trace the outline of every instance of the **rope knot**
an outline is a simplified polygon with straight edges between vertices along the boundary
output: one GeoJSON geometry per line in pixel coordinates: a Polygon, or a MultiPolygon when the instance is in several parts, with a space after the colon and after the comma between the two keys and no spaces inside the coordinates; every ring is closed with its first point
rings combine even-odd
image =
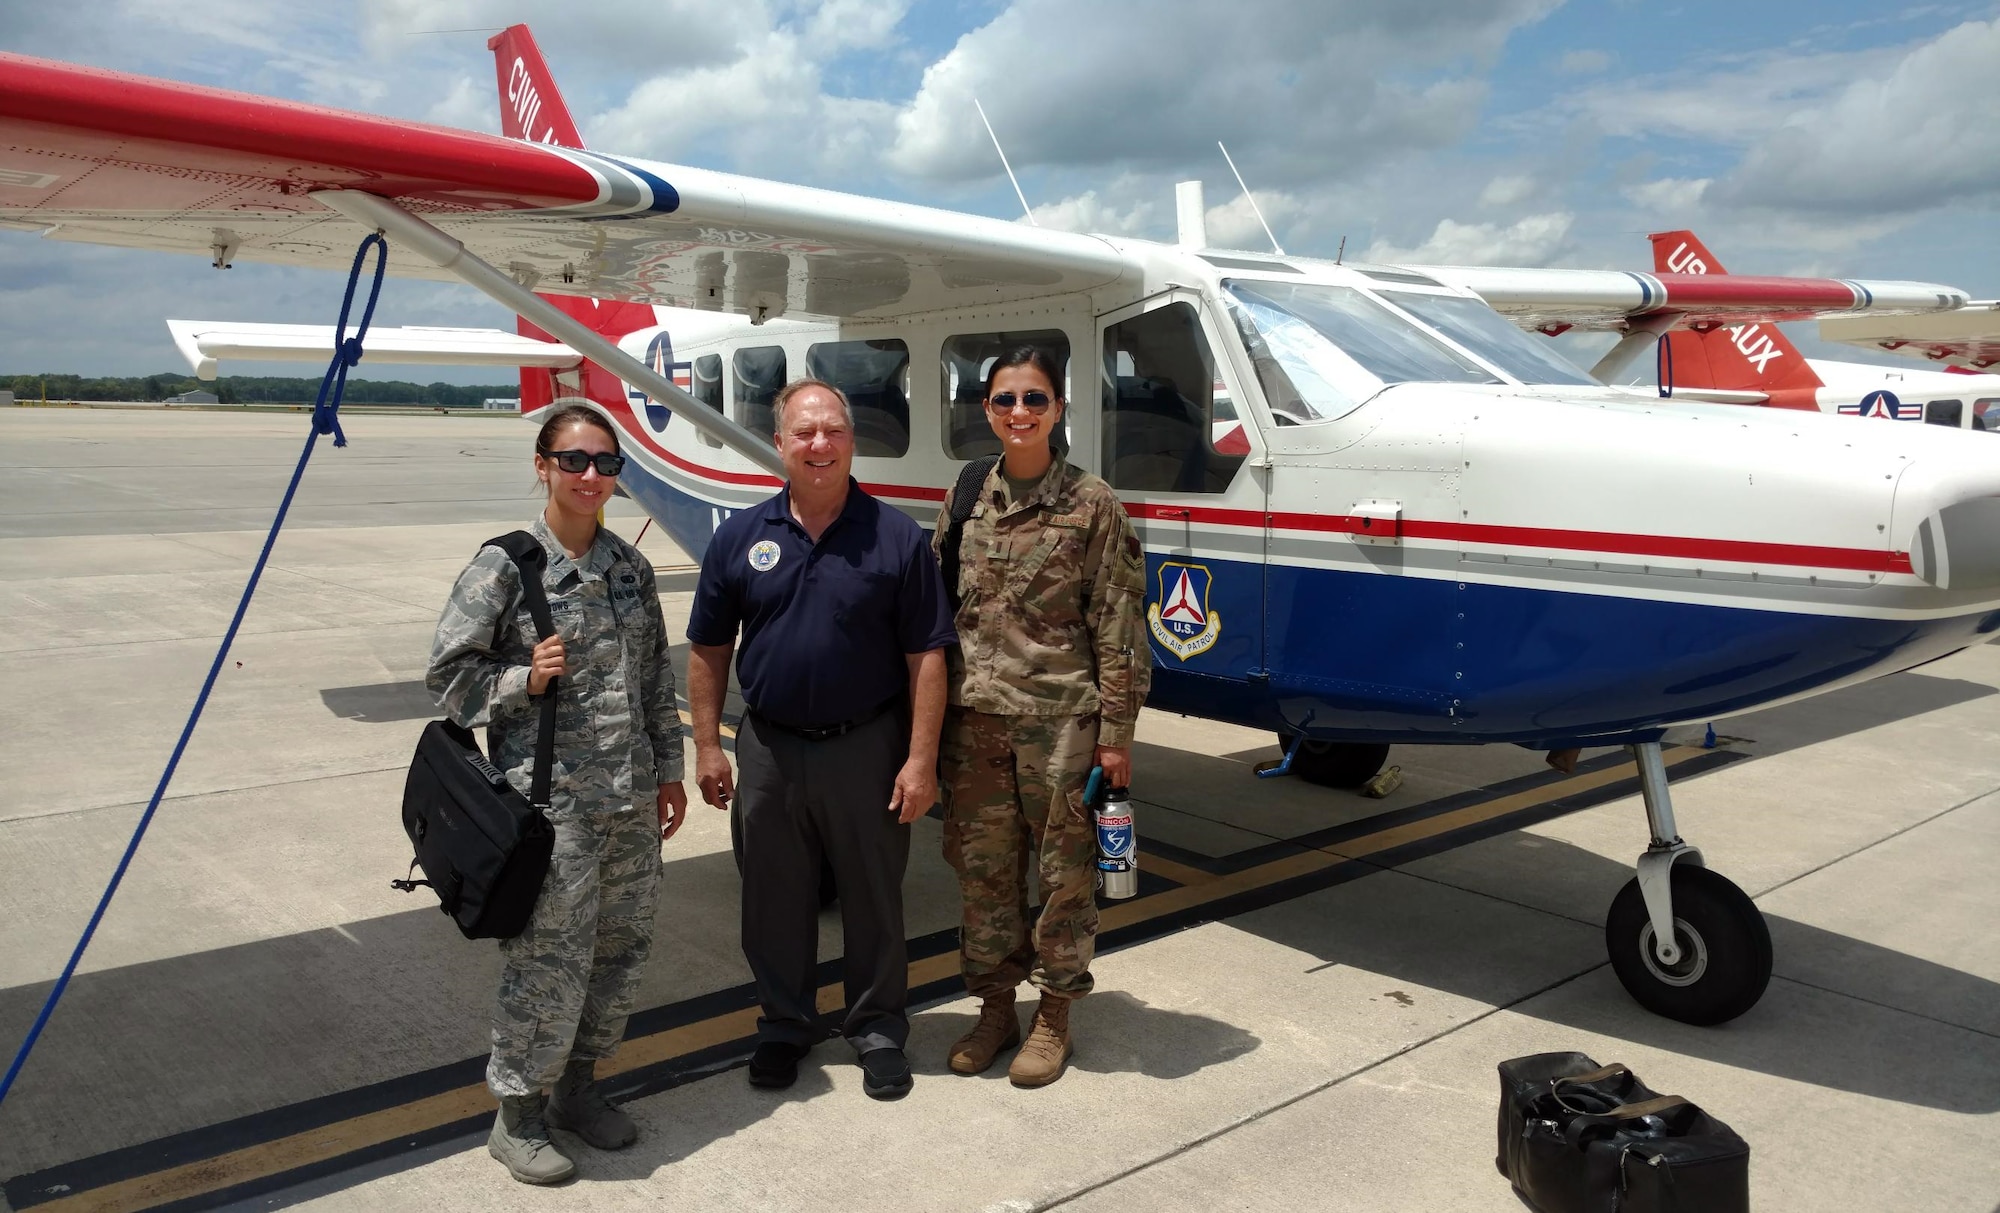
{"type": "Polygon", "coordinates": [[[364,354],[362,336],[358,334],[340,343],[338,352],[340,359],[347,367],[356,366],[364,354]]]}

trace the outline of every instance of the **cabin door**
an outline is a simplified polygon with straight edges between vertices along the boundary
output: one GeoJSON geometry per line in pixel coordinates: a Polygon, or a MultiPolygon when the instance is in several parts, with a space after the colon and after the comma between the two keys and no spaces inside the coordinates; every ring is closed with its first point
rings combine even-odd
{"type": "Polygon", "coordinates": [[[1214,354],[1220,346],[1213,316],[1194,291],[1173,291],[1099,317],[1099,470],[1124,503],[1147,549],[1148,629],[1155,669],[1153,704],[1176,711],[1195,701],[1207,716],[1234,715],[1213,697],[1247,691],[1265,669],[1264,626],[1266,480],[1252,465],[1262,463],[1262,444],[1227,362],[1214,354]]]}

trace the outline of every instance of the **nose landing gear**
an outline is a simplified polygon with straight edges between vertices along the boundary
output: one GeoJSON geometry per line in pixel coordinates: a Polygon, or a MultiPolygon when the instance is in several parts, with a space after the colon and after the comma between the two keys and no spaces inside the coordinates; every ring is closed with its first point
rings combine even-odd
{"type": "Polygon", "coordinates": [[[1721,1024],[1754,1007],[1768,985],[1773,963],[1771,940],[1762,914],[1741,888],[1705,867],[1700,852],[1683,841],[1676,831],[1665,767],[1658,741],[1629,747],[1637,764],[1650,832],[1649,848],[1638,860],[1636,877],[1622,888],[1610,908],[1605,927],[1609,959],[1622,984],[1643,1007],[1666,1017],[1697,1025],[1721,1024]]]}

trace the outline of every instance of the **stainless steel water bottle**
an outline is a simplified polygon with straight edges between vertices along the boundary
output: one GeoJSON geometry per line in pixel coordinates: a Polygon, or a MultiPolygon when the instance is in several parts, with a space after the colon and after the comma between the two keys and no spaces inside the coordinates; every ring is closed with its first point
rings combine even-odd
{"type": "Polygon", "coordinates": [[[1120,900],[1135,896],[1138,886],[1138,870],[1136,836],[1132,806],[1127,788],[1109,788],[1094,810],[1098,844],[1097,868],[1104,896],[1109,899],[1120,900]]]}

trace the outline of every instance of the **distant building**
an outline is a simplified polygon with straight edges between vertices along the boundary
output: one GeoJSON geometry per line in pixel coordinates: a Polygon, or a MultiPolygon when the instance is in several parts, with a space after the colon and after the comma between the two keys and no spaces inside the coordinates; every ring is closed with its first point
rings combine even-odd
{"type": "Polygon", "coordinates": [[[0,407],[14,406],[16,402],[14,392],[10,390],[0,391],[0,407]]]}
{"type": "Polygon", "coordinates": [[[169,405],[178,404],[215,404],[220,402],[216,394],[209,392],[196,390],[167,398],[164,402],[169,405]]]}
{"type": "Polygon", "coordinates": [[[491,411],[518,411],[520,404],[519,398],[485,398],[482,402],[482,408],[491,411]]]}

